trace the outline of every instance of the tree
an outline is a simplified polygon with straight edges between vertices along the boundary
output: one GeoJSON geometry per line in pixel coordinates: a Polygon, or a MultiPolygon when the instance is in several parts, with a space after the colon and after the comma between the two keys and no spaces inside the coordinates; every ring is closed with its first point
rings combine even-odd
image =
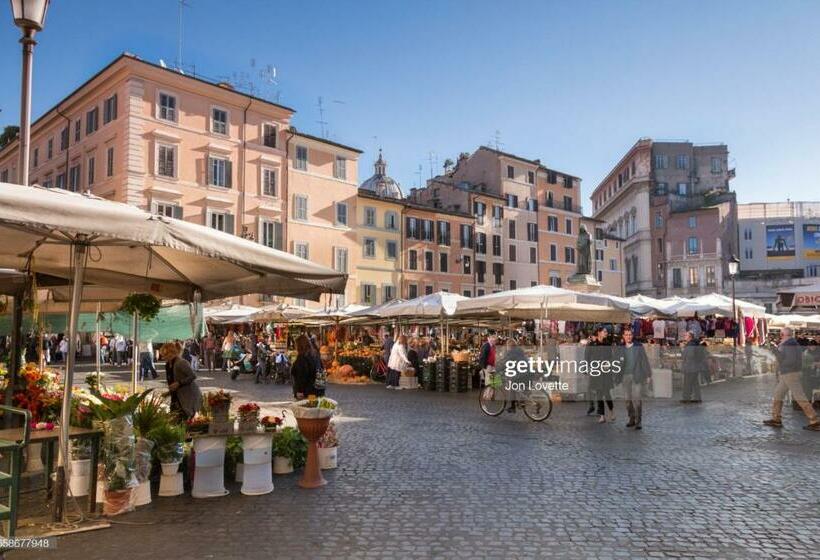
{"type": "Polygon", "coordinates": [[[454,163],[452,159],[448,158],[446,158],[443,165],[445,171],[448,171],[453,167],[454,163]]]}
{"type": "Polygon", "coordinates": [[[1,149],[14,140],[19,134],[19,127],[14,125],[9,125],[4,128],[2,133],[0,133],[0,149],[1,149]]]}

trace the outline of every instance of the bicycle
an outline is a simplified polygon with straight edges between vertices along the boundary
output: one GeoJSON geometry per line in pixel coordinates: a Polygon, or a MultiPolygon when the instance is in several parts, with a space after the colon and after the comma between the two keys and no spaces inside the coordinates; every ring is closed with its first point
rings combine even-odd
{"type": "Polygon", "coordinates": [[[383,356],[378,356],[374,361],[373,365],[369,373],[370,378],[375,382],[385,382],[388,370],[387,364],[382,357],[383,356]]]}
{"type": "Polygon", "coordinates": [[[546,389],[537,389],[527,391],[523,399],[512,400],[508,390],[503,388],[503,380],[499,374],[489,374],[489,381],[481,391],[479,395],[479,405],[482,411],[489,416],[496,417],[503,413],[509,402],[517,402],[521,407],[525,415],[531,420],[537,422],[546,420],[551,414],[553,406],[549,393],[546,389]]]}

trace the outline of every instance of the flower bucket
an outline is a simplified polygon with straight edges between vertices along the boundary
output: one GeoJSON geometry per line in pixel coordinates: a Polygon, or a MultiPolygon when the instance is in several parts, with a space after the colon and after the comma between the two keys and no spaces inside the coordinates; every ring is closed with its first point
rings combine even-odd
{"type": "Polygon", "coordinates": [[[138,485],[137,487],[133,489],[132,496],[133,496],[134,506],[142,506],[151,503],[151,491],[150,480],[145,480],[138,485]]]}
{"type": "Polygon", "coordinates": [[[318,448],[318,456],[320,468],[324,470],[337,468],[338,454],[338,446],[333,446],[335,447],[318,448]]]}
{"type": "Polygon", "coordinates": [[[293,464],[290,458],[286,457],[276,456],[273,459],[273,470],[274,474],[288,474],[293,472],[294,470],[293,464]]]}
{"type": "Polygon", "coordinates": [[[29,443],[27,451],[27,455],[26,466],[24,472],[25,474],[42,472],[46,468],[41,459],[42,443],[36,442],[38,443],[29,443]]]}
{"type": "Polygon", "coordinates": [[[69,486],[71,496],[76,497],[86,496],[89,492],[90,478],[90,459],[81,459],[79,460],[72,460],[70,468],[71,472],[69,486]]]}
{"type": "Polygon", "coordinates": [[[162,475],[160,479],[160,484],[157,496],[166,497],[182,495],[184,491],[183,473],[178,472],[173,475],[162,475]]]}
{"type": "Polygon", "coordinates": [[[180,463],[178,460],[177,462],[165,463],[161,463],[162,475],[166,476],[170,476],[174,475],[178,472],[180,463]]]}
{"type": "Polygon", "coordinates": [[[221,437],[196,437],[194,440],[195,463],[197,468],[202,467],[211,467],[224,465],[225,446],[226,439],[221,437]]]}
{"type": "Polygon", "coordinates": [[[243,483],[240,492],[245,495],[261,495],[269,493],[273,491],[274,487],[272,480],[271,468],[268,462],[263,464],[246,464],[244,470],[243,483]]]}
{"type": "Polygon", "coordinates": [[[257,464],[270,463],[272,455],[271,435],[267,434],[260,434],[258,435],[246,435],[242,437],[243,455],[243,462],[246,464],[257,464]]]}
{"type": "Polygon", "coordinates": [[[132,488],[127,488],[122,490],[105,490],[104,495],[103,510],[103,514],[107,516],[115,516],[132,510],[131,503],[132,488]]]}
{"type": "Polygon", "coordinates": [[[236,464],[235,473],[235,482],[242,483],[244,479],[244,467],[245,467],[244,463],[240,462],[236,464]]]}

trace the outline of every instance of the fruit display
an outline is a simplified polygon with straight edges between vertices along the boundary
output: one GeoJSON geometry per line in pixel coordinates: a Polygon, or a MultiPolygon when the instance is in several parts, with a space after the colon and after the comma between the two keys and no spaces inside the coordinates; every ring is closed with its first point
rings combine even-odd
{"type": "Polygon", "coordinates": [[[353,384],[362,383],[368,383],[370,380],[368,375],[373,363],[373,358],[381,351],[368,347],[356,346],[352,344],[347,344],[343,349],[339,350],[335,360],[329,363],[327,380],[333,383],[353,384]]]}

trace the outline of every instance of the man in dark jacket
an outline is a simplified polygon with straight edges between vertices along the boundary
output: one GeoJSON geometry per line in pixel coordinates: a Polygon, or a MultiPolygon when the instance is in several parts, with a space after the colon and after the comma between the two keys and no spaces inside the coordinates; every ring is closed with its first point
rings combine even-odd
{"type": "Polygon", "coordinates": [[[698,403],[702,402],[699,380],[702,370],[709,368],[707,349],[700,342],[692,331],[686,331],[682,353],[683,391],[681,403],[698,403]]]}
{"type": "Polygon", "coordinates": [[[478,363],[480,370],[480,374],[485,385],[489,383],[490,375],[495,371],[496,359],[496,338],[494,332],[490,332],[486,340],[480,348],[478,363]]]}
{"type": "Polygon", "coordinates": [[[643,387],[651,382],[652,370],[645,349],[641,343],[633,340],[634,335],[631,329],[626,329],[623,334],[623,344],[617,348],[617,356],[621,363],[622,386],[629,419],[626,427],[633,427],[637,430],[642,430],[642,395],[643,387]]]}
{"type": "MultiPolygon", "coordinates": [[[[614,405],[611,395],[611,391],[614,386],[613,379],[611,372],[604,373],[598,369],[597,374],[590,373],[589,383],[590,403],[591,410],[593,402],[597,403],[597,413],[599,417],[598,423],[611,422],[615,420],[614,405]]],[[[584,353],[584,359],[590,368],[597,367],[604,363],[610,363],[613,359],[613,349],[608,339],[608,331],[606,327],[600,326],[595,330],[595,335],[588,343],[584,353]]]]}
{"type": "Polygon", "coordinates": [[[782,427],[781,415],[783,399],[787,392],[791,391],[793,398],[800,406],[810,422],[803,428],[813,431],[820,431],[820,422],[816,413],[804,394],[801,380],[802,358],[802,348],[794,338],[792,329],[787,327],[781,330],[781,343],[773,351],[778,362],[779,378],[773,394],[772,419],[765,420],[763,424],[774,427],[782,427]]]}

